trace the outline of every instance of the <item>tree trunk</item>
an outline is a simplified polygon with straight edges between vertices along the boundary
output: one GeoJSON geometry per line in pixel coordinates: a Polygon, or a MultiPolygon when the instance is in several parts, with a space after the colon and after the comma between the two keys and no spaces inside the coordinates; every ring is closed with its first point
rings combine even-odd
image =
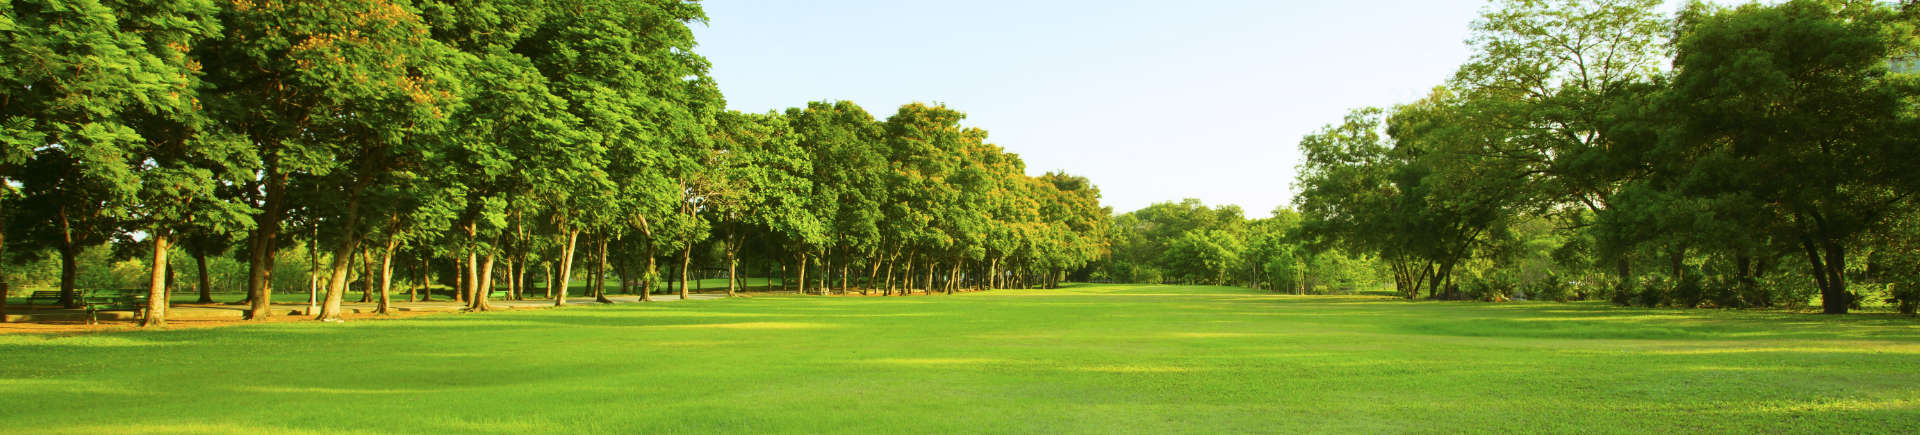
{"type": "Polygon", "coordinates": [[[693,241],[690,237],[685,243],[682,252],[682,260],[679,273],[679,298],[683,300],[688,298],[688,279],[690,264],[690,256],[693,245],[693,241]]]}
{"type": "Polygon", "coordinates": [[[73,248],[61,247],[61,273],[60,284],[61,298],[58,303],[63,307],[78,308],[79,299],[76,294],[75,283],[77,276],[77,254],[73,248]]]}
{"type": "Polygon", "coordinates": [[[629,261],[616,261],[612,263],[619,281],[619,286],[621,294],[633,294],[635,284],[636,284],[635,278],[632,273],[629,261]]]}
{"type": "MultiPolygon", "coordinates": [[[[490,251],[480,263],[473,268],[474,293],[471,304],[469,306],[469,311],[490,311],[489,296],[493,286],[493,269],[498,255],[490,251]]],[[[473,254],[469,254],[471,259],[473,254]]]]}
{"type": "Polygon", "coordinates": [[[875,249],[870,260],[871,264],[869,265],[870,271],[868,276],[864,283],[859,284],[863,296],[868,295],[870,289],[874,288],[882,260],[878,255],[878,249],[875,249]]]}
{"type": "Polygon", "coordinates": [[[365,303],[374,302],[373,294],[374,290],[373,286],[375,279],[373,271],[375,269],[372,264],[372,249],[366,245],[361,248],[361,266],[363,286],[362,298],[358,303],[365,303]]]}
{"type": "Polygon", "coordinates": [[[360,199],[350,198],[347,205],[348,211],[341,227],[344,234],[331,262],[332,266],[325,302],[316,319],[326,321],[340,321],[341,302],[347,289],[347,274],[350,268],[353,251],[357,250],[362,235],[358,232],[360,199]]]}
{"type": "Polygon", "coordinates": [[[988,270],[987,283],[987,290],[993,290],[1000,288],[998,267],[1000,260],[999,256],[991,259],[988,270]]]}
{"type": "Polygon", "coordinates": [[[1845,314],[1849,311],[1853,296],[1848,292],[1844,275],[1845,265],[1845,248],[1830,240],[1820,240],[1817,248],[1815,241],[1810,237],[1803,237],[1803,246],[1807,253],[1812,272],[1821,291],[1823,312],[1827,314],[1845,314]],[[1823,250],[1826,258],[1821,258],[1823,250]]]}
{"type": "Polygon", "coordinates": [[[651,236],[646,239],[646,250],[647,264],[646,269],[642,278],[641,301],[652,301],[651,295],[658,280],[658,276],[656,261],[656,252],[651,236]]]}
{"type": "Polygon", "coordinates": [[[452,292],[454,297],[453,301],[460,304],[470,304],[471,298],[471,279],[469,275],[469,269],[471,265],[469,258],[463,258],[458,254],[452,254],[455,265],[454,269],[455,285],[452,292]]]}
{"type": "Polygon", "coordinates": [[[307,245],[309,249],[309,267],[307,275],[309,295],[307,307],[303,314],[309,316],[316,315],[319,308],[319,274],[320,270],[319,266],[317,228],[314,228],[314,238],[307,245]]]}
{"type": "Polygon", "coordinates": [[[382,256],[380,271],[380,278],[378,298],[375,313],[383,315],[390,314],[391,304],[391,290],[393,266],[393,259],[399,244],[399,238],[396,234],[388,239],[386,248],[382,256]]]}
{"type": "Polygon", "coordinates": [[[1617,282],[1615,292],[1622,292],[1633,285],[1632,280],[1631,260],[1623,253],[1621,258],[1616,261],[1615,270],[1617,282]]]}
{"type": "Polygon", "coordinates": [[[907,254],[907,261],[902,271],[900,293],[903,296],[911,294],[913,285],[913,275],[916,256],[911,252],[907,254]]]}
{"type": "Polygon", "coordinates": [[[269,158],[265,165],[265,188],[262,204],[262,214],[256,220],[257,224],[250,238],[248,293],[250,306],[244,318],[251,320],[264,320],[273,316],[271,310],[272,276],[281,222],[284,218],[284,200],[287,175],[278,169],[277,159],[269,158]]]}
{"type": "Polygon", "coordinates": [[[604,282],[606,275],[606,271],[608,264],[608,237],[603,234],[598,237],[598,248],[597,263],[594,276],[592,281],[594,285],[592,292],[595,296],[595,301],[599,303],[613,303],[613,301],[607,298],[604,293],[604,282]]]}
{"type": "Polygon", "coordinates": [[[796,265],[798,288],[798,293],[803,295],[807,294],[806,285],[806,274],[808,267],[809,259],[808,254],[803,247],[798,254],[798,261],[796,265]]]}
{"type": "Polygon", "coordinates": [[[929,260],[924,268],[926,277],[924,283],[924,294],[929,295],[934,294],[933,282],[936,271],[937,263],[932,260],[932,255],[929,255],[929,260]]]}
{"type": "Polygon", "coordinates": [[[59,304],[67,308],[80,308],[80,300],[75,287],[75,281],[77,277],[77,258],[79,249],[73,238],[72,230],[66,206],[60,205],[58,212],[59,227],[62,233],[62,241],[60,246],[62,258],[61,294],[59,304]]]}
{"type": "Polygon", "coordinates": [[[199,250],[195,250],[191,253],[195,259],[198,279],[199,291],[199,297],[196,302],[199,304],[209,304],[214,303],[211,294],[211,280],[207,273],[206,258],[205,253],[199,250]]]}
{"type": "Polygon", "coordinates": [[[567,237],[566,243],[562,247],[561,263],[557,275],[557,291],[550,290],[554,300],[555,306],[564,306],[570,285],[570,273],[575,252],[579,230],[575,229],[566,231],[567,237]]]}
{"type": "Polygon", "coordinates": [[[948,283],[946,287],[946,291],[948,295],[952,295],[959,284],[961,265],[962,267],[962,261],[956,260],[949,274],[948,283]]]}
{"type": "Polygon", "coordinates": [[[168,266],[167,257],[169,246],[169,235],[167,231],[157,228],[150,236],[152,240],[153,252],[153,260],[148,292],[148,306],[142,321],[141,327],[163,327],[167,324],[166,317],[170,302],[168,298],[167,285],[168,266]]]}
{"type": "MultiPolygon", "coordinates": [[[[424,302],[430,300],[432,288],[432,284],[429,277],[431,272],[430,260],[427,255],[420,255],[420,262],[419,266],[420,270],[418,273],[419,281],[413,288],[418,288],[420,292],[418,300],[424,302]]],[[[410,302],[415,301],[415,295],[410,292],[409,299],[410,302]]]]}
{"type": "Polygon", "coordinates": [[[728,284],[727,297],[731,298],[735,296],[739,289],[739,279],[737,275],[738,263],[736,252],[732,249],[728,249],[727,253],[728,273],[728,284]]]}
{"type": "Polygon", "coordinates": [[[516,272],[516,268],[519,263],[512,255],[503,255],[500,261],[503,271],[507,294],[504,300],[518,300],[518,295],[520,291],[520,287],[519,276],[516,272]]]}

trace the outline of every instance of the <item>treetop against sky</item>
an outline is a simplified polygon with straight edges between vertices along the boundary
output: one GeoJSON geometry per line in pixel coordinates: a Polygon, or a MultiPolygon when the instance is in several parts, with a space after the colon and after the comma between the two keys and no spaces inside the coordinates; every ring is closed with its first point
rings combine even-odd
{"type": "MultiPolygon", "coordinates": [[[[702,53],[715,62],[711,73],[726,89],[729,108],[750,112],[784,108],[796,101],[845,98],[872,107],[892,107],[912,101],[940,101],[968,112],[970,123],[990,128],[995,141],[1022,155],[1032,174],[1063,168],[1099,182],[1105,202],[1124,212],[1157,202],[1192,196],[1210,204],[1238,204],[1252,218],[1289,202],[1294,169],[1303,159],[1293,144],[1354,106],[1386,106],[1420,98],[1469,58],[1470,24],[1489,3],[1479,0],[1381,0],[1333,2],[1234,0],[1198,2],[986,0],[961,4],[872,0],[808,2],[750,0],[704,2],[710,21],[694,27],[702,53]]],[[[1674,2],[1659,7],[1664,13],[1678,9],[1674,2]]]]}

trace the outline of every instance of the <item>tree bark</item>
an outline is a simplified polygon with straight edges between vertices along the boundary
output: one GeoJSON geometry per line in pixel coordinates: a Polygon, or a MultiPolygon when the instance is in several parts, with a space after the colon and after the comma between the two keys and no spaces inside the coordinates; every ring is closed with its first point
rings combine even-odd
{"type": "Polygon", "coordinates": [[[993,290],[1000,288],[998,267],[1000,260],[999,256],[991,259],[988,270],[987,283],[987,290],[993,290]]]}
{"type": "Polygon", "coordinates": [[[162,229],[155,229],[151,235],[153,251],[152,266],[148,292],[148,306],[142,320],[141,327],[163,327],[167,325],[166,317],[170,302],[168,298],[167,285],[168,266],[167,257],[170,244],[168,231],[162,229]]]}
{"type": "Polygon", "coordinates": [[[820,263],[819,274],[819,281],[815,289],[822,295],[828,295],[832,292],[829,286],[830,270],[831,270],[830,259],[830,252],[823,248],[818,258],[820,263]]]}
{"type": "Polygon", "coordinates": [[[1849,311],[1853,296],[1848,292],[1844,274],[1845,266],[1845,247],[1831,240],[1820,240],[1816,243],[1811,236],[1802,238],[1816,284],[1821,288],[1823,314],[1845,314],[1849,311]],[[1821,258],[1824,251],[1825,258],[1821,258]]]}
{"type": "Polygon", "coordinates": [[[77,277],[77,258],[79,249],[73,237],[73,232],[65,205],[60,205],[58,212],[59,226],[62,233],[62,241],[60,245],[62,265],[60,305],[67,308],[80,308],[80,300],[75,287],[75,281],[77,277]]]}
{"type": "Polygon", "coordinates": [[[886,260],[887,264],[886,266],[885,285],[883,296],[891,296],[895,290],[894,269],[897,262],[897,250],[893,255],[889,255],[886,260]]]}
{"type": "Polygon", "coordinates": [[[556,280],[557,291],[551,291],[556,306],[564,306],[570,284],[570,273],[576,248],[576,244],[580,230],[574,229],[566,231],[567,237],[566,243],[562,247],[561,263],[556,280]]]}
{"type": "Polygon", "coordinates": [[[214,303],[211,294],[211,280],[207,273],[206,256],[201,250],[193,250],[192,254],[195,259],[198,279],[199,291],[199,297],[196,302],[199,304],[209,304],[214,303]]]}
{"type": "Polygon", "coordinates": [[[868,295],[870,289],[874,288],[882,260],[878,255],[878,250],[876,247],[870,259],[871,264],[869,265],[870,271],[866,281],[859,286],[863,296],[868,295]]]}
{"type": "Polygon", "coordinates": [[[268,158],[265,165],[265,185],[261,216],[256,220],[257,224],[249,239],[249,260],[248,295],[250,306],[244,318],[251,320],[264,320],[273,316],[271,310],[272,276],[281,222],[284,218],[284,200],[287,175],[278,169],[277,159],[268,158]]]}
{"type": "Polygon", "coordinates": [[[806,288],[806,274],[808,267],[809,259],[808,254],[803,247],[798,254],[798,261],[796,266],[798,287],[798,293],[803,295],[808,294],[806,288]]]}
{"type": "Polygon", "coordinates": [[[377,304],[375,312],[383,315],[390,314],[392,274],[393,270],[393,259],[399,244],[399,235],[393,235],[387,242],[381,261],[379,290],[377,304]]]}
{"type": "Polygon", "coordinates": [[[640,301],[652,302],[651,295],[657,282],[658,277],[655,247],[653,245],[653,240],[649,237],[646,242],[647,244],[646,250],[647,264],[642,281],[640,301]]]}
{"type": "Polygon", "coordinates": [[[686,242],[683,248],[679,276],[679,298],[683,300],[688,298],[688,277],[690,265],[690,256],[693,245],[693,241],[690,237],[686,242]]]}
{"type": "Polygon", "coordinates": [[[362,235],[358,232],[360,199],[351,197],[348,201],[348,209],[344,223],[341,227],[344,234],[331,262],[332,270],[325,301],[316,319],[324,321],[340,321],[341,305],[347,285],[347,274],[351,266],[352,254],[358,247],[362,235]]]}
{"type": "MultiPolygon", "coordinates": [[[[430,301],[432,284],[430,278],[431,268],[430,261],[427,255],[421,254],[419,260],[420,260],[418,276],[420,281],[411,288],[418,288],[420,293],[418,301],[430,301]]],[[[409,298],[410,302],[415,301],[415,294],[410,293],[409,298]]]]}
{"type": "Polygon", "coordinates": [[[619,291],[623,294],[633,294],[634,289],[636,282],[632,273],[629,261],[615,261],[613,264],[614,270],[619,281],[619,291]]]}
{"type": "Polygon", "coordinates": [[[375,277],[372,256],[372,250],[370,246],[364,246],[360,249],[361,253],[361,273],[363,284],[362,298],[358,303],[365,303],[374,302],[373,294],[375,277]]]}
{"type": "Polygon", "coordinates": [[[913,280],[913,275],[916,256],[910,252],[907,255],[907,260],[902,272],[901,281],[900,295],[904,296],[912,294],[913,280]]]}
{"type": "Polygon", "coordinates": [[[454,253],[452,258],[455,264],[454,267],[455,285],[452,292],[454,297],[453,301],[460,304],[470,304],[471,298],[471,279],[468,271],[471,266],[470,258],[462,258],[459,254],[454,253]]]}
{"type": "Polygon", "coordinates": [[[307,243],[308,249],[309,268],[307,274],[309,295],[307,307],[303,314],[309,316],[316,315],[319,308],[319,269],[317,226],[313,231],[313,238],[307,243]]]}
{"type": "MultiPolygon", "coordinates": [[[[490,311],[489,297],[493,284],[493,269],[498,255],[490,251],[473,269],[474,293],[472,301],[468,307],[469,311],[490,311]]],[[[475,254],[469,254],[471,259],[475,254]]]]}
{"type": "Polygon", "coordinates": [[[946,286],[946,292],[948,295],[952,295],[957,287],[960,274],[961,265],[961,261],[956,260],[949,274],[948,282],[946,286]]]}
{"type": "Polygon", "coordinates": [[[591,292],[595,295],[595,301],[599,303],[612,303],[613,301],[607,298],[604,293],[604,284],[608,262],[608,236],[603,234],[598,237],[597,249],[598,251],[594,276],[592,280],[594,287],[591,292]]]}
{"type": "Polygon", "coordinates": [[[739,289],[739,279],[737,275],[738,265],[738,259],[736,253],[736,248],[729,248],[727,251],[728,275],[728,284],[727,297],[731,298],[736,296],[739,289]]]}
{"type": "Polygon", "coordinates": [[[933,282],[936,271],[937,263],[932,259],[933,255],[930,254],[928,261],[924,268],[926,277],[924,283],[924,294],[929,295],[934,294],[933,282]]]}

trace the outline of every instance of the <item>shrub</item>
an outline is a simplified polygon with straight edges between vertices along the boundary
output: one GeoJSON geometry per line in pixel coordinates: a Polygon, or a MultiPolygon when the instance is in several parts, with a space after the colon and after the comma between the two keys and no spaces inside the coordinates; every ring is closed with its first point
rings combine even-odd
{"type": "Polygon", "coordinates": [[[1533,297],[1542,300],[1550,300],[1558,302],[1567,302],[1576,298],[1571,284],[1557,276],[1551,274],[1546,281],[1535,287],[1533,297]]]}
{"type": "Polygon", "coordinates": [[[1715,308],[1745,308],[1749,306],[1748,302],[1744,299],[1741,287],[1738,279],[1729,277],[1721,277],[1709,282],[1706,288],[1707,299],[1715,308]]]}
{"type": "Polygon", "coordinates": [[[1670,280],[1663,276],[1645,276],[1639,286],[1639,293],[1633,297],[1635,305],[1652,308],[1661,306],[1670,303],[1670,297],[1669,293],[1672,288],[1670,280]]]}
{"type": "Polygon", "coordinates": [[[1669,294],[1669,304],[1680,308],[1697,308],[1707,299],[1707,291],[1703,285],[1700,273],[1692,273],[1678,280],[1669,294]]]}
{"type": "Polygon", "coordinates": [[[1609,299],[1613,304],[1621,306],[1631,306],[1637,297],[1638,291],[1632,282],[1628,281],[1623,281],[1616,283],[1609,299]]]}

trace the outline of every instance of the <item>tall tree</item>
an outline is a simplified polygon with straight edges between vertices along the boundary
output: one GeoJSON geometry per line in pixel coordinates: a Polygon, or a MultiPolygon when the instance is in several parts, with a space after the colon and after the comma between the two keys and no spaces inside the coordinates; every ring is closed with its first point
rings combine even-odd
{"type": "Polygon", "coordinates": [[[1683,14],[1674,62],[1673,98],[1683,119],[1674,139],[1689,145],[1694,155],[1725,155],[1739,164],[1710,166],[1754,182],[1737,188],[1768,204],[1777,216],[1779,235],[1798,244],[1821,293],[1824,313],[1846,313],[1856,300],[1847,285],[1849,243],[1861,234],[1883,224],[1888,214],[1915,193],[1897,184],[1912,172],[1911,160],[1903,160],[1920,131],[1913,112],[1913,95],[1920,95],[1914,79],[1888,75],[1888,58],[1913,53],[1911,28],[1891,6],[1873,2],[1827,2],[1800,0],[1774,5],[1748,5],[1724,10],[1694,3],[1683,14]],[[1901,26],[1910,33],[1895,39],[1901,26]]]}

